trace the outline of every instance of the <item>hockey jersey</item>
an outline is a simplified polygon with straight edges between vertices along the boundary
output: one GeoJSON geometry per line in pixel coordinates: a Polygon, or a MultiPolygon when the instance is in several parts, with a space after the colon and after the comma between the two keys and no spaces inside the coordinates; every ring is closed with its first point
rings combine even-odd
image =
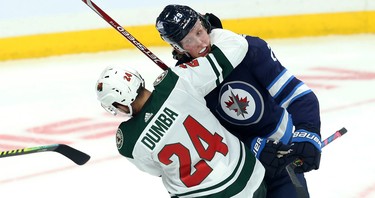
{"type": "Polygon", "coordinates": [[[242,37],[226,30],[213,30],[211,37],[213,44],[212,51],[208,56],[196,59],[188,63],[167,70],[160,75],[154,83],[154,89],[150,97],[137,115],[127,121],[120,124],[116,136],[117,146],[120,154],[124,156],[141,170],[156,176],[161,176],[165,187],[172,196],[185,197],[250,197],[261,186],[265,171],[263,167],[248,148],[236,137],[230,133],[223,127],[206,106],[204,97],[225,79],[224,78],[242,61],[248,49],[246,40],[242,37]]]}
{"type": "Polygon", "coordinates": [[[230,132],[234,134],[249,145],[252,139],[258,136],[275,140],[279,140],[286,144],[290,141],[293,130],[305,130],[316,133],[320,135],[320,127],[319,104],[316,96],[312,90],[305,84],[289,72],[280,62],[276,57],[270,46],[263,40],[257,37],[245,36],[248,43],[248,50],[244,59],[224,81],[210,93],[205,97],[208,107],[211,111],[230,132]]]}

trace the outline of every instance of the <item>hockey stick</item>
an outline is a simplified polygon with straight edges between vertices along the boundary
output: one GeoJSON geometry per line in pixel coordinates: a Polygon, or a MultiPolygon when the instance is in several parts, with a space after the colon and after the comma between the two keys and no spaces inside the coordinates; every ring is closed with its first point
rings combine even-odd
{"type": "MultiPolygon", "coordinates": [[[[297,177],[294,170],[297,167],[302,165],[303,161],[302,161],[299,159],[298,159],[286,166],[286,169],[290,177],[292,182],[295,187],[297,195],[300,198],[308,198],[309,196],[305,189],[300,182],[297,177]]],[[[321,148],[323,148],[330,143],[343,135],[347,132],[346,128],[343,127],[343,128],[337,131],[333,134],[324,140],[323,139],[322,144],[321,148]]]]}
{"type": "Polygon", "coordinates": [[[333,141],[340,137],[346,133],[347,133],[347,129],[343,127],[343,128],[337,131],[333,134],[324,140],[322,142],[322,148],[324,147],[333,141]]]}
{"type": "Polygon", "coordinates": [[[22,155],[41,152],[52,151],[60,153],[74,162],[78,165],[82,165],[86,163],[90,158],[90,156],[83,152],[64,144],[54,144],[50,145],[40,146],[25,148],[6,151],[0,151],[0,158],[13,156],[22,155]]]}
{"type": "Polygon", "coordinates": [[[167,70],[169,67],[163,62],[146,47],[142,44],[134,37],[127,31],[115,21],[100,8],[93,2],[90,0],[81,0],[87,5],[94,11],[102,18],[114,28],[122,35],[128,40],[142,52],[148,57],[163,70],[167,70]]]}

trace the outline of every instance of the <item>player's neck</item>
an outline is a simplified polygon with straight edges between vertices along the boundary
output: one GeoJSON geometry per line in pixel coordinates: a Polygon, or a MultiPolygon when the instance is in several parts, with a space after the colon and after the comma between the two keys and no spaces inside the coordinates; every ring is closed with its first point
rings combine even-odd
{"type": "Polygon", "coordinates": [[[132,104],[133,108],[133,111],[137,112],[137,113],[142,109],[144,105],[147,101],[151,95],[151,92],[145,88],[141,89],[136,99],[132,104]]]}

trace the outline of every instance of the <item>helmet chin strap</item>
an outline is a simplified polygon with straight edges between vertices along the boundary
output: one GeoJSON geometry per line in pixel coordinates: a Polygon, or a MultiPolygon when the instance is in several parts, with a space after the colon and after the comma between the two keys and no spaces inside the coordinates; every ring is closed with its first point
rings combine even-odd
{"type": "Polygon", "coordinates": [[[107,106],[102,103],[101,106],[108,112],[115,116],[119,115],[121,116],[128,117],[132,117],[133,115],[133,108],[131,104],[130,105],[126,105],[127,108],[128,106],[129,112],[130,113],[127,113],[121,110],[117,107],[114,104],[113,106],[114,102],[112,105],[108,106],[107,106]]]}
{"type": "Polygon", "coordinates": [[[118,116],[127,117],[133,117],[133,109],[131,105],[130,105],[126,107],[130,108],[129,109],[129,113],[127,113],[123,111],[122,111],[117,108],[116,109],[115,111],[108,111],[111,113],[115,116],[120,115],[118,116]]]}
{"type": "Polygon", "coordinates": [[[129,116],[133,116],[133,109],[131,103],[128,107],[129,109],[129,113],[126,113],[122,112],[126,115],[129,116]]]}
{"type": "Polygon", "coordinates": [[[179,45],[181,44],[172,43],[171,45],[177,52],[182,53],[187,53],[187,51],[182,48],[183,47],[179,45]]]}

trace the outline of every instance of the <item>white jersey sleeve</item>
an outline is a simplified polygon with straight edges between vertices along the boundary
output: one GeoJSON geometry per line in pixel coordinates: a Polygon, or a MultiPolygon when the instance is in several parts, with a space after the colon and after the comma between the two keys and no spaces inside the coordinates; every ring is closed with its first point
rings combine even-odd
{"type": "Polygon", "coordinates": [[[206,57],[202,57],[195,59],[190,62],[181,64],[177,67],[172,68],[172,71],[176,73],[180,77],[188,81],[202,96],[206,95],[222,82],[227,75],[237,66],[242,62],[248,50],[248,43],[244,37],[230,31],[221,29],[215,29],[210,33],[210,37],[212,46],[211,51],[206,57]]]}

